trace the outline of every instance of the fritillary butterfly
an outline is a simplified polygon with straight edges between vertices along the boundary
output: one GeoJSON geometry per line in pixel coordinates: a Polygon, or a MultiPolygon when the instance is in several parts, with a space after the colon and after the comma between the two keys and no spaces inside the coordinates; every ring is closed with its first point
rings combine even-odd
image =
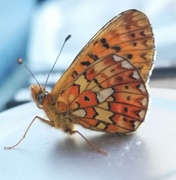
{"type": "Polygon", "coordinates": [[[32,121],[22,139],[15,145],[7,148],[11,148],[17,146],[25,136],[29,128],[35,119],[38,118],[48,124],[61,129],[65,132],[71,134],[76,132],[85,138],[88,143],[98,151],[102,152],[88,141],[82,134],[74,129],[75,124],[79,124],[85,128],[92,130],[110,133],[129,133],[136,130],[144,120],[148,107],[149,97],[146,85],[148,79],[153,65],[154,49],[154,40],[151,26],[148,19],[145,14],[137,10],[131,9],[133,10],[128,10],[115,17],[104,26],[88,43],[80,52],[67,70],[58,81],[54,87],[51,93],[47,92],[44,87],[37,85],[32,85],[31,87],[32,97],[38,108],[43,109],[48,117],[48,120],[37,116],[32,121]]]}

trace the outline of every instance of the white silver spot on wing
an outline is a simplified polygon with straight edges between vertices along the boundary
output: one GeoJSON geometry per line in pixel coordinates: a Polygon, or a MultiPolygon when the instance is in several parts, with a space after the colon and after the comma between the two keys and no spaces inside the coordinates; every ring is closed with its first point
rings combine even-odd
{"type": "Polygon", "coordinates": [[[106,88],[108,89],[104,89],[101,91],[97,92],[97,98],[99,102],[100,103],[104,101],[115,92],[114,91],[112,88],[106,88]]]}
{"type": "Polygon", "coordinates": [[[139,121],[135,121],[134,124],[135,128],[134,126],[134,129],[138,128],[138,126],[142,123],[139,121]]]}
{"type": "Polygon", "coordinates": [[[134,67],[126,60],[121,63],[121,67],[128,69],[133,69],[134,67]]]}
{"type": "Polygon", "coordinates": [[[116,62],[124,60],[123,59],[123,58],[119,56],[115,55],[113,55],[113,58],[116,62]]]}
{"type": "Polygon", "coordinates": [[[138,113],[140,117],[141,118],[143,119],[145,115],[146,111],[142,110],[138,113]]]}
{"type": "Polygon", "coordinates": [[[143,98],[141,101],[142,105],[146,107],[148,103],[148,102],[147,98],[143,98]]]}
{"type": "Polygon", "coordinates": [[[143,92],[143,93],[146,92],[146,89],[144,85],[142,83],[141,85],[140,83],[139,90],[143,92]]]}
{"type": "Polygon", "coordinates": [[[85,117],[86,113],[87,112],[83,109],[78,109],[80,110],[77,110],[71,113],[74,114],[76,116],[81,117],[85,117]]]}
{"type": "Polygon", "coordinates": [[[132,75],[133,78],[137,80],[141,79],[140,78],[139,73],[138,75],[137,71],[134,71],[132,75]]]}

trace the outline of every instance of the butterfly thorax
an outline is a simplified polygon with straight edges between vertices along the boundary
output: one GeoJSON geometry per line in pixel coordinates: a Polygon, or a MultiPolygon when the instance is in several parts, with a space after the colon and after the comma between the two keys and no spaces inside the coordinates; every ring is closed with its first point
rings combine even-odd
{"type": "Polygon", "coordinates": [[[39,108],[44,110],[49,120],[50,124],[54,126],[56,128],[60,128],[65,132],[70,132],[74,130],[74,126],[66,112],[65,113],[61,112],[58,111],[56,107],[57,106],[56,102],[57,102],[53,95],[46,91],[44,87],[36,85],[32,85],[30,88],[31,88],[32,97],[34,101],[39,108]]]}

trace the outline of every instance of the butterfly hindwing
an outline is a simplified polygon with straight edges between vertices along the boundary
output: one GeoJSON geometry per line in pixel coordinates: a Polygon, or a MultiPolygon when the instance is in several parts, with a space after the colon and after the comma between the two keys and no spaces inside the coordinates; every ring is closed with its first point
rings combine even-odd
{"type": "MultiPolygon", "coordinates": [[[[71,119],[77,120],[74,123],[82,125],[83,127],[99,131],[114,133],[122,133],[134,131],[138,126],[142,123],[146,113],[148,104],[148,93],[144,83],[137,68],[133,65],[127,60],[122,57],[115,55],[109,55],[93,63],[84,70],[67,89],[67,90],[62,93],[58,100],[59,101],[65,100],[65,104],[67,104],[67,109],[69,109],[71,119]]],[[[58,109],[60,108],[60,103],[58,109]]]]}

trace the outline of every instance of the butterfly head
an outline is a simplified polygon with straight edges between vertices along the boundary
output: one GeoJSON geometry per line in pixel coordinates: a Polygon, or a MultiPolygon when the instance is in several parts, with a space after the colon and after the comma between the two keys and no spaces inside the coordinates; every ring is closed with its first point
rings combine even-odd
{"type": "Polygon", "coordinates": [[[32,97],[38,108],[42,109],[43,107],[44,100],[49,94],[45,89],[43,86],[35,85],[31,85],[30,87],[32,95],[32,97]]]}

